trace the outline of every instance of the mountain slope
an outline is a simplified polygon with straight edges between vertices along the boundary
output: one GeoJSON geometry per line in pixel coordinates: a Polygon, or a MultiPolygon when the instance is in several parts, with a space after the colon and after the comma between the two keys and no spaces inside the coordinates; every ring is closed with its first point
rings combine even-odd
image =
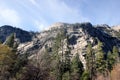
{"type": "Polygon", "coordinates": [[[104,80],[115,79],[119,80],[119,74],[115,72],[120,72],[119,70],[120,64],[119,64],[120,42],[120,32],[115,30],[107,25],[106,24],[98,25],[95,26],[88,22],[84,23],[78,23],[74,24],[62,23],[56,23],[51,26],[48,30],[38,33],[34,33],[29,32],[10,26],[4,26],[0,27],[0,31],[1,35],[1,40],[3,40],[4,44],[1,44],[1,63],[4,65],[1,65],[1,69],[3,73],[0,76],[2,80],[6,79],[6,80],[14,78],[15,79],[28,79],[28,80],[32,79],[42,80],[46,79],[46,80],[50,79],[51,80],[61,79],[70,80],[68,79],[75,80],[84,79],[95,80],[93,79],[100,80],[104,80]],[[17,44],[16,40],[15,35],[11,35],[6,41],[2,38],[5,38],[11,34],[12,33],[16,33],[17,40],[18,38],[20,42],[18,46],[17,52],[16,53],[17,44]],[[12,47],[7,47],[4,43],[9,43],[7,45],[12,47]],[[14,76],[11,77],[12,72],[14,76]],[[5,76],[8,75],[8,77],[5,76]],[[119,50],[116,49],[118,48],[119,50]]]}
{"type": "MultiPolygon", "coordinates": [[[[45,43],[47,44],[46,42],[51,40],[52,39],[56,37],[54,36],[58,35],[56,34],[60,32],[60,30],[65,30],[67,35],[69,35],[70,39],[69,38],[70,44],[70,45],[74,45],[79,44],[79,42],[83,41],[82,40],[88,42],[90,41],[91,42],[95,45],[96,44],[96,40],[98,39],[102,42],[103,42],[105,47],[104,48],[105,51],[108,51],[112,49],[112,47],[117,45],[118,46],[119,46],[119,42],[120,43],[118,38],[114,35],[112,35],[116,32],[114,30],[107,25],[108,26],[104,25],[99,25],[95,27],[90,23],[85,23],[69,24],[62,24],[61,22],[60,27],[56,27],[54,26],[48,30],[46,31],[40,32],[38,35],[37,33],[35,37],[34,35],[34,40],[30,42],[32,43],[36,43],[39,46],[45,44],[45,43]],[[90,40],[94,40],[93,42],[90,40]],[[81,40],[79,40],[80,38],[81,40]]],[[[58,24],[57,26],[59,26],[58,24]]]]}
{"type": "Polygon", "coordinates": [[[18,38],[21,44],[22,43],[27,42],[32,40],[32,35],[33,37],[32,33],[29,32],[18,28],[13,27],[8,25],[3,25],[5,26],[1,26],[0,29],[0,39],[3,43],[5,41],[7,36],[8,36],[12,33],[16,33],[16,38],[18,38]]]}
{"type": "Polygon", "coordinates": [[[31,42],[20,44],[18,48],[19,52],[22,53],[26,52],[30,53],[30,58],[35,58],[39,56],[40,57],[46,48],[46,47],[50,49],[51,49],[54,43],[54,42],[56,35],[62,31],[64,31],[67,36],[68,34],[69,40],[69,45],[71,48],[71,52],[73,56],[77,53],[78,53],[80,58],[84,65],[85,68],[85,66],[86,60],[85,62],[84,56],[86,53],[86,48],[89,42],[91,43],[93,48],[96,48],[97,44],[97,40],[101,41],[103,44],[104,45],[103,50],[107,53],[108,51],[112,51],[113,46],[118,46],[116,47],[120,48],[120,40],[118,36],[117,35],[116,31],[112,29],[112,28],[107,25],[103,24],[105,25],[100,25],[94,26],[90,23],[86,22],[88,23],[81,23],[71,24],[63,23],[57,24],[57,27],[56,24],[51,27],[50,29],[39,33],[35,35],[33,40],[31,42]]]}
{"type": "MultiPolygon", "coordinates": [[[[103,50],[107,53],[108,51],[112,51],[113,46],[118,46],[116,47],[120,48],[120,33],[107,25],[106,24],[93,26],[91,23],[87,22],[85,23],[78,23],[74,24],[62,23],[56,23],[51,26],[50,29],[47,30],[39,33],[33,33],[22,30],[18,28],[15,28],[11,26],[6,25],[1,27],[0,28],[0,39],[4,42],[7,36],[8,36],[12,33],[16,33],[16,37],[20,40],[20,44],[18,48],[18,52],[22,54],[27,53],[25,52],[29,53],[30,59],[34,59],[41,56],[47,47],[48,48],[49,48],[51,52],[54,41],[58,33],[61,33],[62,30],[68,37],[69,39],[69,45],[71,49],[71,54],[74,56],[77,52],[79,55],[79,57],[84,65],[84,67],[86,66],[85,64],[86,62],[84,56],[86,53],[86,48],[89,42],[91,43],[93,48],[95,49],[97,45],[97,42],[98,40],[102,42],[104,47],[103,46],[103,50]]],[[[65,42],[64,45],[66,44],[65,42]]],[[[64,50],[65,52],[65,49],[64,50]]]]}

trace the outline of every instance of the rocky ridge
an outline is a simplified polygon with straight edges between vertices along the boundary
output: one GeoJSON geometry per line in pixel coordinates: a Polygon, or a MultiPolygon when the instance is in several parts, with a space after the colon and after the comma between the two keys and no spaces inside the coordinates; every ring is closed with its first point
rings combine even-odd
{"type": "Polygon", "coordinates": [[[7,25],[3,25],[5,26],[1,26],[0,29],[0,39],[3,43],[5,41],[7,36],[8,36],[12,33],[15,33],[16,34],[16,38],[18,38],[20,43],[24,43],[32,40],[32,37],[34,33],[23,30],[19,28],[14,27],[7,25]]]}
{"type": "Polygon", "coordinates": [[[86,48],[89,42],[92,43],[92,47],[95,48],[96,48],[97,44],[97,40],[101,40],[99,41],[103,42],[104,47],[103,48],[104,51],[107,52],[112,50],[113,46],[118,46],[116,47],[120,48],[120,39],[118,35],[116,34],[120,33],[107,25],[106,24],[93,26],[91,23],[88,22],[84,23],[78,23],[74,24],[62,23],[58,23],[54,24],[50,27],[51,28],[47,30],[39,33],[34,34],[32,38],[32,40],[24,42],[25,43],[20,43],[19,47],[18,48],[18,52],[23,53],[24,53],[28,52],[30,56],[29,58],[32,59],[42,55],[46,47],[47,47],[51,48],[54,43],[54,40],[56,36],[60,31],[61,33],[61,30],[64,30],[65,32],[69,37],[69,44],[70,42],[69,46],[71,47],[71,52],[73,57],[76,53],[78,53],[81,60],[84,65],[85,68],[85,64],[86,62],[84,56],[86,53],[86,48]]]}

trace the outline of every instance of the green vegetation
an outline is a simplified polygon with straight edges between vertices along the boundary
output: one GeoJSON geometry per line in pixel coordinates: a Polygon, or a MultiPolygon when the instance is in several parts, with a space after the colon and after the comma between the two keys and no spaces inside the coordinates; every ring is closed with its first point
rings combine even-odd
{"type": "Polygon", "coordinates": [[[0,80],[7,79],[7,80],[10,78],[8,77],[12,75],[12,73],[11,75],[9,71],[11,70],[12,66],[15,62],[15,55],[8,46],[3,46],[5,45],[0,44],[0,72],[1,76],[0,74],[0,80]]]}
{"type": "Polygon", "coordinates": [[[107,65],[106,60],[104,58],[104,54],[105,54],[103,50],[102,49],[103,46],[102,42],[98,41],[98,45],[96,55],[96,68],[97,72],[104,73],[106,71],[107,65]]]}
{"type": "Polygon", "coordinates": [[[81,78],[79,79],[82,80],[93,80],[91,79],[90,79],[89,75],[90,75],[88,71],[85,70],[83,73],[81,78]]]}
{"type": "Polygon", "coordinates": [[[93,76],[95,76],[96,70],[95,72],[96,68],[96,64],[94,63],[96,63],[95,58],[95,53],[93,49],[92,48],[91,42],[90,44],[89,42],[87,48],[86,61],[87,62],[86,65],[87,69],[86,69],[88,72],[89,75],[90,73],[89,78],[93,79],[93,76]]]}
{"type": "Polygon", "coordinates": [[[82,62],[80,61],[78,53],[77,53],[75,57],[73,59],[71,63],[71,74],[72,80],[80,80],[81,76],[83,72],[84,71],[82,62]]]}
{"type": "Polygon", "coordinates": [[[13,48],[14,46],[15,34],[13,32],[6,40],[5,45],[9,46],[9,47],[13,48]]]}
{"type": "Polygon", "coordinates": [[[115,58],[114,54],[109,51],[107,55],[107,67],[110,72],[113,68],[114,63],[115,65],[115,58]]]}
{"type": "Polygon", "coordinates": [[[25,60],[24,59],[19,57],[16,53],[16,49],[15,51],[16,48],[14,46],[14,41],[15,37],[14,39],[14,34],[11,35],[7,38],[6,43],[5,45],[1,44],[0,45],[0,72],[1,76],[0,74],[0,80],[11,80],[16,79],[16,75],[17,73],[20,69],[20,68],[24,66],[25,62],[25,60]]]}
{"type": "Polygon", "coordinates": [[[85,72],[83,73],[82,78],[84,80],[83,76],[84,78],[85,76],[85,80],[90,80],[88,79],[93,80],[94,80],[101,75],[102,76],[105,78],[106,77],[110,77],[110,74],[113,69],[114,65],[119,63],[119,58],[118,54],[119,54],[117,47],[115,47],[114,45],[113,50],[112,52],[108,51],[110,52],[106,53],[103,51],[103,43],[98,40],[97,50],[96,48],[96,50],[92,49],[92,47],[90,43],[88,44],[86,58],[87,63],[86,64],[87,68],[85,72]],[[105,59],[105,54],[108,54],[107,55],[107,56],[105,59]]]}

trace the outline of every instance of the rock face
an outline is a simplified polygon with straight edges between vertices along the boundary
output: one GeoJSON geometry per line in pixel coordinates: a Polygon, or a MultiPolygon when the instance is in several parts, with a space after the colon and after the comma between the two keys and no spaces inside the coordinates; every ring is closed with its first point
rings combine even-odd
{"type": "MultiPolygon", "coordinates": [[[[86,48],[89,42],[91,42],[93,48],[96,48],[97,44],[97,40],[100,40],[103,44],[104,45],[103,50],[106,52],[111,51],[113,47],[114,46],[118,46],[116,47],[120,48],[120,36],[116,35],[119,33],[107,25],[106,24],[93,26],[91,23],[88,22],[84,23],[78,23],[74,24],[62,23],[58,23],[54,24],[47,30],[39,33],[35,33],[33,36],[33,38],[31,41],[31,36],[29,32],[24,31],[22,31],[26,33],[22,33],[18,31],[20,29],[14,29],[12,30],[16,32],[17,35],[19,32],[19,35],[22,34],[22,37],[18,36],[23,43],[20,44],[18,48],[18,52],[23,53],[27,52],[31,55],[30,56],[29,58],[33,58],[40,57],[43,53],[46,47],[51,48],[54,43],[55,38],[58,33],[62,31],[63,31],[68,35],[69,39],[69,45],[71,48],[71,53],[73,57],[77,52],[79,55],[79,57],[83,64],[84,64],[84,68],[86,66],[85,64],[86,62],[84,56],[86,53],[86,48]]],[[[5,34],[5,30],[9,28],[4,29],[6,27],[2,27],[0,29],[1,37],[3,33],[5,34]]],[[[7,34],[11,32],[9,30],[8,29],[7,34]]],[[[4,41],[4,37],[2,37],[4,41]]],[[[8,27],[10,28],[12,27],[8,27]]]]}
{"type": "Polygon", "coordinates": [[[18,38],[21,44],[22,43],[27,42],[32,40],[32,33],[28,32],[18,28],[13,27],[8,25],[3,25],[5,26],[0,27],[0,39],[3,43],[6,39],[6,37],[13,33],[16,33],[16,38],[18,38]]]}
{"type": "Polygon", "coordinates": [[[120,25],[116,25],[118,26],[114,26],[111,28],[117,31],[120,31],[120,25]]]}

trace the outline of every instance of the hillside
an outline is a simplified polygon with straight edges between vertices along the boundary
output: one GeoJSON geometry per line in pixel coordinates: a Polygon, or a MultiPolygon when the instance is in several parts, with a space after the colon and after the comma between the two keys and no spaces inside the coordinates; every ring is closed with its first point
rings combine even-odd
{"type": "MultiPolygon", "coordinates": [[[[107,59],[110,54],[110,52],[114,53],[114,48],[115,46],[118,50],[118,53],[120,53],[120,32],[112,27],[109,26],[105,24],[99,25],[92,25],[92,24],[88,22],[84,23],[77,23],[73,24],[63,23],[56,23],[52,25],[51,25],[49,29],[38,33],[32,32],[32,33],[21,29],[10,26],[5,25],[5,26],[0,27],[0,39],[1,39],[3,43],[7,37],[12,33],[15,33],[17,40],[18,38],[19,44],[17,48],[17,54],[21,56],[20,57],[25,54],[26,55],[28,55],[28,60],[30,60],[29,64],[30,63],[35,66],[39,66],[40,67],[39,68],[44,70],[44,66],[45,68],[45,69],[52,66],[52,68],[54,68],[53,65],[57,65],[56,61],[59,59],[58,57],[60,57],[60,61],[62,60],[64,63],[64,60],[67,60],[71,62],[72,64],[72,61],[76,55],[80,60],[81,61],[85,71],[88,67],[88,62],[86,57],[88,52],[88,48],[89,44],[91,44],[91,48],[93,53],[96,53],[94,54],[96,57],[97,53],[101,52],[99,56],[101,57],[102,53],[103,54],[102,58],[104,58],[104,60],[109,62],[107,59]],[[56,50],[57,50],[59,56],[56,56],[55,57],[49,66],[48,64],[50,63],[51,59],[50,56],[53,57],[54,57],[54,55],[53,55],[56,50]],[[68,51],[70,58],[70,60],[68,60],[68,56],[67,58],[65,55],[68,51]],[[44,55],[46,55],[46,50],[50,55],[49,57],[47,54],[46,58],[44,55]],[[42,60],[44,61],[45,59],[45,62],[41,62],[42,60]],[[63,34],[62,36],[59,34],[63,34]],[[50,61],[48,61],[49,59],[50,61]],[[65,59],[64,58],[65,56],[65,59]]],[[[96,74],[97,77],[98,75],[98,80],[104,78],[102,75],[96,74]]],[[[71,80],[78,80],[78,76],[77,78],[74,76],[75,78],[71,80]]],[[[63,75],[66,76],[68,76],[67,72],[63,75]]],[[[31,69],[32,67],[30,66],[26,66],[31,69]]],[[[105,64],[107,64],[102,62],[103,66],[105,64]]],[[[34,69],[38,70],[38,67],[34,69]]],[[[68,70],[69,72],[69,68],[64,70],[68,70]]],[[[54,74],[50,74],[53,76],[51,77],[56,77],[52,75],[54,74]]],[[[81,67],[79,68],[83,70],[81,67]]],[[[53,79],[51,80],[55,80],[57,79],[53,79]]],[[[89,56],[88,59],[90,58],[89,56]]],[[[95,64],[97,61],[94,63],[95,64]]],[[[61,62],[60,64],[62,64],[61,62]]],[[[105,71],[104,69],[103,71],[105,71]]],[[[90,72],[89,74],[91,74],[90,72]]],[[[62,77],[64,78],[66,77],[62,77]]],[[[77,66],[77,63],[76,64],[77,66]]],[[[73,67],[74,69],[74,66],[73,67]]],[[[110,69],[111,71],[111,68],[110,69]]]]}
{"type": "Polygon", "coordinates": [[[24,43],[32,40],[33,33],[31,33],[27,31],[23,30],[19,28],[14,27],[7,25],[3,25],[5,26],[1,26],[0,29],[0,39],[3,43],[6,39],[6,37],[7,37],[12,33],[16,33],[16,38],[18,38],[20,42],[20,43],[24,43]]]}
{"type": "Polygon", "coordinates": [[[58,33],[62,30],[64,30],[69,37],[69,45],[72,49],[71,52],[74,56],[77,52],[80,54],[80,59],[85,63],[84,57],[83,56],[86,52],[86,48],[89,42],[93,43],[92,44],[92,47],[95,48],[97,44],[97,39],[101,41],[102,42],[104,46],[103,49],[105,52],[112,51],[113,46],[115,46],[120,47],[120,41],[117,35],[117,32],[112,29],[112,28],[107,25],[100,25],[94,26],[90,23],[82,23],[70,24],[64,23],[62,24],[61,22],[61,24],[56,26],[56,24],[52,25],[54,26],[50,28],[50,30],[45,31],[41,32],[38,34],[36,34],[34,38],[31,42],[20,44],[18,48],[20,52],[26,52],[26,51],[30,52],[30,55],[31,53],[33,58],[35,52],[37,54],[43,54],[41,53],[45,50],[45,46],[49,46],[47,47],[51,48],[53,43],[54,43],[54,38],[56,37],[57,33],[58,33]]]}
{"type": "Polygon", "coordinates": [[[103,50],[106,52],[111,51],[114,45],[115,46],[120,47],[120,43],[119,36],[117,36],[118,32],[114,29],[113,28],[115,27],[111,27],[107,25],[106,24],[93,26],[91,23],[85,22],[87,23],[78,23],[74,24],[62,23],[56,23],[50,26],[50,28],[48,30],[40,32],[41,33],[34,33],[34,35],[31,33],[27,31],[22,30],[18,28],[13,28],[15,27],[5,25],[5,26],[0,27],[0,39],[3,41],[5,41],[6,37],[10,35],[12,33],[16,33],[16,37],[18,38],[21,43],[18,48],[19,51],[24,53],[27,52],[28,52],[32,55],[30,56],[34,56],[35,52],[37,54],[41,54],[43,50],[44,52],[45,46],[47,46],[51,48],[53,43],[54,43],[54,39],[58,33],[60,33],[61,30],[64,30],[69,37],[69,42],[72,49],[71,51],[75,56],[75,53],[79,52],[81,60],[84,62],[85,61],[83,55],[85,54],[85,50],[88,43],[90,42],[92,43],[92,47],[95,48],[97,43],[97,39],[101,41],[104,45],[103,50]]]}

